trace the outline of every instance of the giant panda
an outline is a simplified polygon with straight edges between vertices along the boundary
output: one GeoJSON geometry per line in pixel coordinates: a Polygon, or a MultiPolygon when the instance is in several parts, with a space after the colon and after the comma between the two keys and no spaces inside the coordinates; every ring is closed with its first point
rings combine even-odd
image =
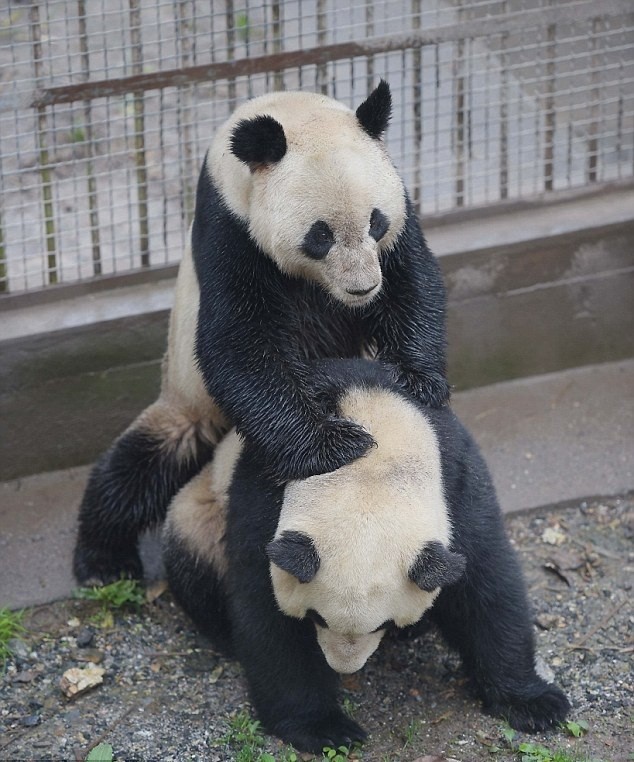
{"type": "Polygon", "coordinates": [[[438,264],[426,246],[414,209],[381,140],[391,114],[391,94],[383,81],[355,111],[323,95],[299,92],[277,92],[245,102],[219,129],[204,160],[198,184],[195,213],[177,283],[159,399],[139,416],[93,467],[79,512],[79,529],[74,558],[74,574],[81,583],[143,574],[136,543],[140,532],[163,521],[169,500],[210,458],[219,440],[230,425],[262,451],[269,469],[279,482],[331,471],[364,454],[373,445],[370,435],[354,423],[320,413],[307,364],[315,359],[356,357],[369,353],[394,366],[402,384],[421,402],[440,407],[450,396],[445,374],[444,288],[438,264]]]}
{"type": "Polygon", "coordinates": [[[266,729],[301,750],[320,752],[322,748],[365,739],[365,730],[343,713],[337,702],[337,674],[361,669],[389,627],[416,635],[427,618],[436,623],[449,645],[458,651],[488,713],[506,718],[513,727],[526,731],[543,730],[563,720],[570,706],[562,691],[536,674],[531,616],[523,576],[505,532],[489,473],[472,438],[449,409],[425,407],[376,363],[354,359],[320,364],[327,370],[320,398],[325,407],[369,430],[376,444],[365,456],[334,471],[280,485],[270,473],[258,450],[233,432],[218,446],[214,460],[174,498],[164,530],[164,556],[170,585],[178,602],[215,645],[242,661],[254,708],[266,729]]]}

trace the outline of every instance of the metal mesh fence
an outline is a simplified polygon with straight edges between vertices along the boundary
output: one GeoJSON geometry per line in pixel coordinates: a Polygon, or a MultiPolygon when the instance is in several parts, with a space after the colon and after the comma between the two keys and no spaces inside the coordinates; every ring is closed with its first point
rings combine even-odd
{"type": "Polygon", "coordinates": [[[382,76],[390,82],[396,109],[388,135],[388,148],[423,216],[462,207],[483,205],[632,177],[634,165],[634,14],[630,0],[357,0],[345,6],[332,0],[100,0],[54,0],[36,4],[0,0],[0,291],[16,292],[178,262],[192,210],[198,168],[216,127],[244,99],[274,89],[303,89],[325,92],[355,107],[382,76]]]}

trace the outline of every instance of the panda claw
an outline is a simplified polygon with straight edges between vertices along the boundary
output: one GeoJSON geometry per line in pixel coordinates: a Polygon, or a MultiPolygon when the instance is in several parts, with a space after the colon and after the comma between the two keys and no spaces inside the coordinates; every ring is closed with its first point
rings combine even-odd
{"type": "Polygon", "coordinates": [[[530,698],[518,697],[512,697],[506,702],[501,701],[486,707],[487,712],[493,715],[504,717],[513,728],[522,732],[535,733],[545,731],[555,727],[566,718],[570,709],[570,703],[561,690],[554,685],[550,684],[538,695],[530,698]]]}
{"type": "Polygon", "coordinates": [[[312,720],[310,723],[304,720],[286,720],[273,729],[274,733],[286,742],[292,744],[297,750],[319,754],[323,752],[324,747],[337,748],[342,745],[350,746],[354,743],[366,741],[367,734],[359,725],[341,712],[334,712],[320,720],[312,720]]]}
{"type": "Polygon", "coordinates": [[[107,585],[122,578],[143,579],[143,567],[138,551],[134,548],[125,552],[108,552],[88,547],[79,542],[75,549],[73,561],[73,569],[74,575],[80,585],[90,587],[107,585]]]}

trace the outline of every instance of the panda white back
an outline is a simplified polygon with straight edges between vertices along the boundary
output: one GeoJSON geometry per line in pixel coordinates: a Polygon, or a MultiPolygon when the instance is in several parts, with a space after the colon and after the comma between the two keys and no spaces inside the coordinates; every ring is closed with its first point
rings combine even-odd
{"type": "MultiPolygon", "coordinates": [[[[340,414],[367,428],[377,443],[367,455],[333,472],[290,483],[286,489],[275,540],[310,538],[318,567],[312,579],[300,582],[291,563],[285,571],[285,557],[270,552],[273,587],[280,609],[289,616],[314,618],[319,643],[331,667],[340,672],[353,672],[360,668],[377,646],[389,621],[400,627],[416,623],[433,602],[439,590],[434,581],[421,587],[412,572],[421,556],[438,548],[447,549],[452,534],[442,484],[440,453],[435,431],[421,408],[386,388],[352,388],[345,393],[339,404],[340,414]]],[[[441,565],[452,556],[455,567],[450,574],[435,581],[445,584],[462,570],[462,562],[443,549],[442,558],[431,561],[441,565]]]]}

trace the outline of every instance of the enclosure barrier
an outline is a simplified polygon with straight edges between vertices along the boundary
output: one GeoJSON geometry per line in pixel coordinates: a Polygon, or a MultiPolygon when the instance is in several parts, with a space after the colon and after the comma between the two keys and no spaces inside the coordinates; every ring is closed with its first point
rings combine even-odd
{"type": "Polygon", "coordinates": [[[44,4],[4,1],[0,16],[0,291],[13,293],[177,263],[193,209],[197,170],[216,127],[244,99],[275,89],[302,89],[326,93],[355,106],[383,76],[392,86],[395,110],[388,136],[389,149],[423,218],[457,208],[488,206],[509,199],[525,199],[632,178],[634,170],[634,14],[631,0],[374,0],[358,0],[346,6],[333,0],[259,1],[209,0],[50,0],[44,4]]]}

